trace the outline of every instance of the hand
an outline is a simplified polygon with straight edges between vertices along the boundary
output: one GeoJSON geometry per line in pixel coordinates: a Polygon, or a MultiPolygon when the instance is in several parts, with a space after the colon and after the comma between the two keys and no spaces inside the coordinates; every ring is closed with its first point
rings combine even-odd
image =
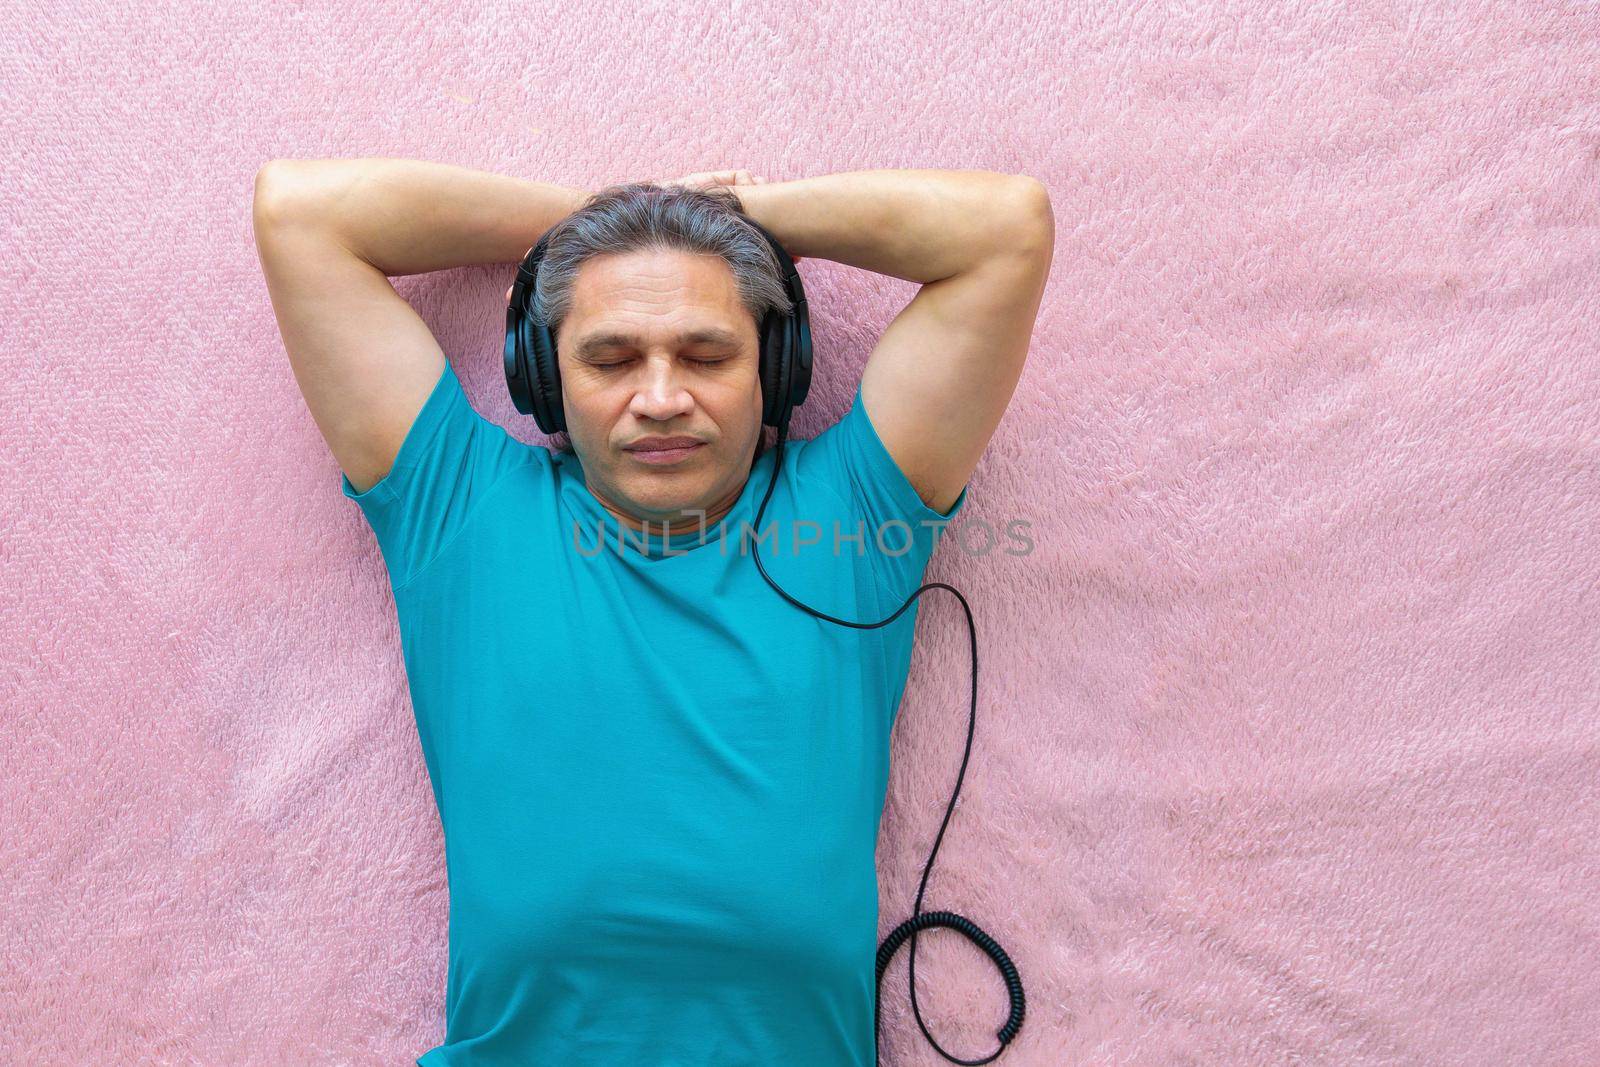
{"type": "MultiPolygon", "coordinates": [[[[676,179],[661,180],[656,183],[664,186],[702,189],[721,186],[745,186],[765,184],[768,180],[763,176],[752,175],[748,170],[740,169],[732,170],[695,172],[676,179]]],[[[790,253],[790,260],[797,264],[804,258],[790,253]]]]}
{"type": "Polygon", "coordinates": [[[766,178],[754,176],[747,170],[734,170],[695,172],[681,178],[658,181],[659,185],[692,188],[705,188],[717,186],[745,186],[765,183],[766,178]]]}

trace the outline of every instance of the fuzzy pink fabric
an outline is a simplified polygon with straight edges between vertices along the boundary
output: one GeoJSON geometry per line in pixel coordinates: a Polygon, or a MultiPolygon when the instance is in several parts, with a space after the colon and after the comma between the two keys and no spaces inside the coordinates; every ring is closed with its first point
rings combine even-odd
{"type": "MultiPolygon", "coordinates": [[[[273,156],[416,156],[591,188],[611,181],[744,166],[775,179],[899,165],[1025,171],[1052,189],[1058,253],[1026,376],[928,575],[963,589],[979,625],[981,698],[972,764],[923,907],[967,914],[1012,953],[1028,989],[1026,1024],[1000,1065],[1585,1064],[1600,1062],[1600,565],[1600,12],[1590,3],[1091,5],[672,5],[554,8],[344,4],[160,5],[8,5],[3,92],[5,421],[0,431],[0,826],[0,1062],[38,1064],[407,1064],[442,1037],[447,905],[441,838],[413,726],[384,565],[300,397],[283,352],[250,237],[253,171],[273,156]],[[1032,553],[978,552],[1010,520],[1028,521],[1032,553]]],[[[883,933],[907,917],[966,742],[968,637],[954,597],[925,595],[880,842],[883,933]]],[[[794,434],[808,437],[843,414],[864,358],[913,286],[814,259],[804,263],[820,370],[794,434]]],[[[499,363],[507,264],[399,280],[444,344],[480,411],[540,441],[510,403],[499,363]]],[[[992,965],[963,939],[942,930],[919,939],[918,1005],[939,1043],[963,1059],[988,1055],[1007,1006],[992,965]]],[[[910,1018],[904,948],[884,981],[884,1064],[943,1065],[910,1018]]]]}

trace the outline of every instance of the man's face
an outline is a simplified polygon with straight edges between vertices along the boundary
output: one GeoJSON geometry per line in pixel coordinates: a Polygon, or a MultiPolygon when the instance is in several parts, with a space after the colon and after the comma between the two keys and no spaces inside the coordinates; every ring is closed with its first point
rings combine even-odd
{"type": "Polygon", "coordinates": [[[591,258],[580,268],[571,309],[556,336],[564,411],[572,444],[591,494],[627,525],[638,530],[637,520],[649,520],[655,533],[668,521],[674,533],[696,531],[703,508],[708,528],[723,516],[743,491],[760,432],[759,337],[752,317],[739,301],[735,276],[722,258],[667,249],[591,258]],[[701,442],[680,455],[650,456],[647,438],[687,436],[701,442]]]}

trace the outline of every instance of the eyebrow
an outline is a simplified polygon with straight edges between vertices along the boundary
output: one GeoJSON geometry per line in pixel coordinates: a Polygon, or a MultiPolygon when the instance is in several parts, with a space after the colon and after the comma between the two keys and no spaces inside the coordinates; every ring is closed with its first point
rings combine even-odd
{"type": "MultiPolygon", "coordinates": [[[[605,332],[588,336],[577,345],[577,355],[581,358],[592,356],[605,349],[635,346],[638,341],[638,336],[619,332],[605,332]]],[[[677,337],[680,343],[690,345],[703,344],[734,348],[739,346],[739,337],[730,331],[714,327],[680,333],[677,337]]]]}

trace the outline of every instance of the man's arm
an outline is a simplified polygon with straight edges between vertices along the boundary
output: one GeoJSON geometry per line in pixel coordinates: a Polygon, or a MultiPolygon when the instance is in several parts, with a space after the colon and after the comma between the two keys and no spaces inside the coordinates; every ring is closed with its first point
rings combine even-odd
{"type": "Polygon", "coordinates": [[[946,513],[967,484],[1019,381],[1053,253],[1054,223],[1047,191],[1035,178],[980,171],[878,170],[736,187],[748,213],[793,255],[830,259],[923,284],[917,295],[887,327],[865,366],[860,390],[869,418],[899,468],[929,507],[946,513]]]}
{"type": "Polygon", "coordinates": [[[423,161],[374,159],[273,160],[257,171],[252,216],[258,252],[284,345],[310,413],[344,473],[358,492],[365,492],[387,474],[411,426],[444,369],[446,356],[420,317],[387,278],[477,263],[519,261],[543,232],[580,205],[587,192],[423,161]]]}

